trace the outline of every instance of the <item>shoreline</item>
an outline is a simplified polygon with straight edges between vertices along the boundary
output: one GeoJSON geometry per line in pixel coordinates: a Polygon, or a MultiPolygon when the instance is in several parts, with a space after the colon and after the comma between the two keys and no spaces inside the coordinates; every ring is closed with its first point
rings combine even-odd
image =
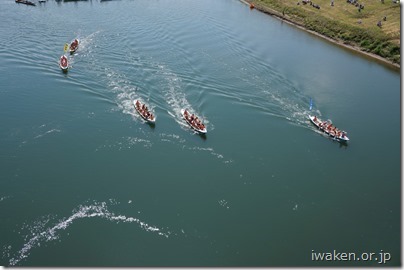
{"type": "Polygon", "coordinates": [[[394,63],[387,59],[375,54],[363,51],[359,46],[355,46],[346,44],[343,41],[330,38],[317,32],[308,29],[303,25],[297,22],[284,17],[281,13],[268,7],[262,6],[255,6],[252,0],[238,0],[241,2],[249,6],[254,5],[253,9],[255,9],[261,12],[269,15],[298,28],[316,36],[324,39],[332,43],[355,52],[371,58],[380,62],[392,68],[400,70],[401,68],[400,64],[394,63]]]}

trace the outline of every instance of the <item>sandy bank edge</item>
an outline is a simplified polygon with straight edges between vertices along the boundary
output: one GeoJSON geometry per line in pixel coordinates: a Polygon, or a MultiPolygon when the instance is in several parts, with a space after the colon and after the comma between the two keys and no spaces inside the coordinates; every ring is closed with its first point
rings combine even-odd
{"type": "MultiPolygon", "coordinates": [[[[299,23],[284,17],[282,14],[270,8],[261,5],[257,6],[255,4],[254,8],[261,12],[265,13],[296,27],[317,36],[327,40],[335,44],[354,51],[372,58],[397,69],[400,69],[400,64],[394,63],[387,59],[375,54],[363,51],[359,46],[354,46],[347,44],[340,40],[335,40],[314,31],[308,29],[303,25],[299,23]]],[[[238,0],[241,2],[249,6],[253,2],[250,0],[238,0]]]]}

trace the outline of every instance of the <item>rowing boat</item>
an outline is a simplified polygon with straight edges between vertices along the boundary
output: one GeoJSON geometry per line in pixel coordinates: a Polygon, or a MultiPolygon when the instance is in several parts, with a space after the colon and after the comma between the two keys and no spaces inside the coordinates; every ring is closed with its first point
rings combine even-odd
{"type": "Polygon", "coordinates": [[[70,54],[74,54],[78,48],[79,44],[79,40],[78,39],[74,39],[71,43],[69,47],[70,54]]]}
{"type": "Polygon", "coordinates": [[[329,136],[336,140],[341,142],[345,142],[345,143],[349,141],[349,138],[347,137],[347,133],[346,131],[342,131],[338,129],[329,121],[323,121],[317,117],[309,115],[310,120],[318,129],[322,131],[329,136]]]}
{"type": "Polygon", "coordinates": [[[181,109],[181,113],[186,122],[196,131],[199,133],[204,134],[208,133],[207,132],[206,126],[193,114],[189,114],[191,113],[186,109],[181,109]]]}
{"type": "Polygon", "coordinates": [[[139,100],[135,100],[134,99],[133,104],[136,110],[143,119],[149,123],[154,124],[156,120],[156,117],[150,112],[145,104],[140,102],[139,100]]]}
{"type": "Polygon", "coordinates": [[[60,58],[59,64],[61,69],[63,70],[61,71],[67,72],[68,68],[68,60],[66,56],[64,55],[63,54],[60,58]]]}

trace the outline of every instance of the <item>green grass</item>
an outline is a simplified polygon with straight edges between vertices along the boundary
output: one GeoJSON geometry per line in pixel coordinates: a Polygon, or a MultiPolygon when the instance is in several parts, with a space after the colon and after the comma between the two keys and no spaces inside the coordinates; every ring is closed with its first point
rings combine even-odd
{"type": "Polygon", "coordinates": [[[378,55],[395,63],[399,64],[401,59],[400,52],[400,4],[395,4],[390,0],[386,0],[384,4],[379,0],[359,0],[358,3],[364,4],[365,8],[358,12],[358,8],[344,0],[334,0],[334,6],[330,5],[330,0],[312,0],[313,3],[320,5],[320,10],[316,9],[308,4],[304,5],[301,2],[297,5],[298,0],[248,0],[252,3],[259,9],[262,9],[294,22],[310,30],[314,31],[332,39],[337,40],[349,45],[360,47],[361,50],[378,55]],[[382,27],[377,26],[377,21],[382,21],[382,27]],[[387,16],[387,20],[383,21],[383,16],[387,16]],[[357,23],[360,19],[361,23],[357,23]]]}

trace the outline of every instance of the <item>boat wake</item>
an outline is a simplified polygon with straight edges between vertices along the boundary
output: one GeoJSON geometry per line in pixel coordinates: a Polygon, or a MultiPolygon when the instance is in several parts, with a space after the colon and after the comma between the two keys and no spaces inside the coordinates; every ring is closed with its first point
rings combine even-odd
{"type": "Polygon", "coordinates": [[[209,132],[210,131],[214,130],[214,125],[210,124],[208,119],[197,109],[194,109],[192,105],[188,101],[186,97],[186,93],[180,89],[183,89],[182,82],[181,78],[179,77],[165,66],[161,64],[158,64],[158,73],[164,80],[162,87],[162,91],[166,101],[171,108],[171,110],[168,110],[167,113],[174,118],[177,123],[185,130],[191,130],[183,118],[181,113],[181,109],[187,108],[191,113],[194,113],[200,117],[207,128],[209,132]]]}
{"type": "Polygon", "coordinates": [[[55,132],[61,132],[61,130],[57,129],[52,129],[50,130],[49,130],[42,134],[40,134],[34,137],[34,139],[37,139],[42,137],[48,134],[55,132]]]}
{"type": "Polygon", "coordinates": [[[284,119],[295,125],[303,127],[309,127],[308,116],[310,112],[309,107],[310,98],[299,83],[290,79],[280,72],[274,67],[258,58],[254,53],[240,53],[245,51],[241,44],[234,44],[233,36],[229,36],[229,48],[233,48],[230,53],[238,62],[231,61],[232,65],[228,64],[230,60],[221,58],[213,52],[207,52],[199,51],[199,58],[204,59],[209,62],[209,65],[212,70],[218,70],[217,75],[213,74],[204,78],[204,83],[209,85],[210,94],[224,97],[231,102],[243,106],[250,107],[260,113],[270,116],[284,119]]]}
{"type": "MultiPolygon", "coordinates": [[[[214,125],[210,123],[206,117],[197,110],[193,108],[186,98],[186,94],[181,89],[183,88],[181,79],[177,75],[161,64],[151,64],[144,60],[131,56],[127,60],[132,63],[129,67],[140,65],[140,62],[149,67],[142,67],[143,72],[147,72],[151,74],[143,74],[143,77],[153,79],[158,78],[157,87],[160,91],[151,103],[150,92],[148,97],[144,94],[142,81],[137,85],[130,81],[126,75],[111,68],[103,68],[104,79],[110,92],[114,93],[117,106],[112,109],[117,110],[129,115],[136,121],[144,121],[141,117],[135,110],[133,104],[133,100],[138,99],[146,102],[151,110],[155,111],[155,104],[167,109],[167,113],[174,119],[183,130],[190,131],[196,134],[199,134],[189,127],[181,115],[181,109],[186,108],[200,116],[210,132],[214,129],[214,125]],[[164,99],[158,103],[161,97],[164,99]]],[[[143,128],[139,128],[138,132],[144,134],[144,136],[128,137],[123,137],[119,140],[114,142],[106,142],[102,145],[96,148],[95,151],[101,151],[105,149],[114,149],[123,150],[138,146],[149,148],[153,146],[152,141],[147,137],[151,135],[145,132],[143,128]]],[[[232,163],[233,160],[224,158],[222,154],[218,153],[212,148],[191,147],[187,146],[185,139],[181,138],[176,134],[170,134],[160,133],[160,141],[177,144],[181,147],[186,148],[191,151],[201,151],[206,152],[226,163],[232,163]]]]}
{"type": "MultiPolygon", "coordinates": [[[[53,127],[53,128],[50,126],[56,126],[52,123],[49,123],[45,124],[40,125],[42,126],[36,127],[32,127],[32,131],[34,132],[32,139],[32,140],[35,140],[42,138],[51,134],[59,133],[62,132],[59,125],[55,125],[58,127],[53,127]],[[48,129],[50,130],[45,130],[48,129]]],[[[20,143],[19,147],[21,147],[27,145],[31,140],[31,139],[26,139],[20,143]]]]}
{"type": "Polygon", "coordinates": [[[79,46],[80,50],[76,51],[79,52],[81,51],[84,52],[88,51],[89,48],[91,48],[90,44],[94,44],[94,42],[93,42],[96,37],[101,31],[97,31],[93,33],[86,36],[83,36],[79,35],[76,37],[80,40],[80,44],[79,46]]]}
{"type": "Polygon", "coordinates": [[[9,262],[9,266],[14,266],[18,264],[23,260],[28,258],[32,249],[39,247],[45,243],[54,241],[62,238],[61,233],[78,220],[88,218],[100,218],[117,224],[122,222],[133,224],[147,232],[153,233],[168,238],[170,234],[170,231],[165,232],[161,229],[157,227],[144,222],[137,218],[113,213],[107,208],[110,206],[118,203],[112,200],[109,202],[94,202],[88,205],[80,205],[72,211],[72,215],[66,218],[61,219],[55,222],[56,216],[47,215],[42,217],[32,224],[26,224],[22,226],[20,234],[25,231],[29,231],[25,234],[23,247],[13,254],[13,247],[10,245],[3,246],[3,258],[7,258],[9,262]]]}
{"type": "MultiPolygon", "coordinates": [[[[133,100],[137,99],[141,99],[137,93],[139,89],[136,85],[134,85],[127,79],[125,75],[119,73],[109,68],[105,68],[105,71],[107,80],[107,84],[109,89],[116,94],[116,103],[118,107],[118,110],[122,111],[125,114],[131,115],[134,120],[142,121],[141,116],[134,110],[133,100]]],[[[149,107],[153,112],[154,108],[150,103],[149,107]]]]}
{"type": "Polygon", "coordinates": [[[224,157],[224,155],[217,152],[211,147],[188,146],[186,139],[185,139],[180,136],[176,134],[171,134],[161,133],[160,135],[159,133],[160,139],[163,143],[164,142],[170,143],[181,146],[184,149],[194,152],[198,151],[199,152],[204,152],[208,153],[218,159],[222,162],[226,164],[232,163],[233,161],[232,159],[228,159],[224,157]]]}
{"type": "Polygon", "coordinates": [[[101,151],[107,149],[116,149],[119,151],[130,149],[133,147],[138,146],[143,146],[144,148],[148,148],[152,147],[153,143],[150,140],[142,138],[134,137],[128,136],[130,137],[123,137],[119,140],[114,142],[110,142],[108,141],[101,145],[95,149],[95,152],[101,151]]]}

